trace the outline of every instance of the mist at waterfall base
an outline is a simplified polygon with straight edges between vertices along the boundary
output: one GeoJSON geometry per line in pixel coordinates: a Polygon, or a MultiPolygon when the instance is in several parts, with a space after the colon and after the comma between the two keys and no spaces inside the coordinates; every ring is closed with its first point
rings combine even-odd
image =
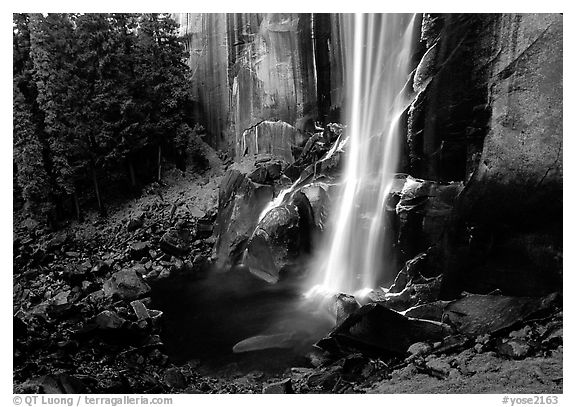
{"type": "Polygon", "coordinates": [[[240,268],[225,272],[208,267],[187,275],[180,275],[156,282],[152,291],[153,306],[163,312],[162,342],[165,346],[165,351],[176,364],[184,364],[197,359],[200,363],[198,368],[201,373],[221,377],[230,377],[255,371],[259,371],[266,375],[274,375],[294,366],[309,366],[309,361],[304,357],[312,348],[313,343],[331,329],[333,321],[324,314],[302,304],[302,285],[298,283],[271,285],[251,275],[247,270],[240,268]],[[238,351],[237,344],[243,348],[238,351]]]}
{"type": "MultiPolygon", "coordinates": [[[[364,289],[375,288],[383,278],[392,278],[396,270],[385,270],[384,240],[386,235],[385,212],[386,201],[397,165],[399,150],[399,118],[408,103],[404,89],[408,79],[414,16],[405,14],[364,14],[343,16],[345,29],[347,90],[346,120],[345,165],[330,212],[329,222],[312,260],[307,266],[310,275],[308,279],[270,285],[256,278],[243,268],[225,272],[210,270],[179,282],[161,283],[155,289],[154,305],[165,312],[163,341],[171,358],[182,363],[191,359],[201,360],[207,370],[223,376],[229,368],[234,373],[258,370],[265,372],[280,372],[291,366],[306,366],[311,362],[303,356],[312,350],[312,345],[334,327],[336,321],[334,299],[338,293],[357,294],[364,289]]],[[[261,214],[260,219],[272,208],[282,203],[299,182],[281,192],[261,214]]]]}

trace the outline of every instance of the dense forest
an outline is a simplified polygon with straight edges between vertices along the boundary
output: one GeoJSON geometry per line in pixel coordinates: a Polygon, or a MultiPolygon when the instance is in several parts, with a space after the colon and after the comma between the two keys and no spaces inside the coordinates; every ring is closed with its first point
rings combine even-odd
{"type": "Polygon", "coordinates": [[[165,158],[183,167],[185,155],[198,129],[190,114],[189,68],[185,63],[186,52],[177,32],[177,24],[166,14],[91,13],[87,14],[14,14],[13,29],[13,53],[14,199],[16,208],[23,207],[27,214],[51,225],[65,217],[75,216],[81,218],[84,206],[96,206],[105,214],[106,188],[134,190],[144,181],[161,178],[162,162],[165,158]]]}

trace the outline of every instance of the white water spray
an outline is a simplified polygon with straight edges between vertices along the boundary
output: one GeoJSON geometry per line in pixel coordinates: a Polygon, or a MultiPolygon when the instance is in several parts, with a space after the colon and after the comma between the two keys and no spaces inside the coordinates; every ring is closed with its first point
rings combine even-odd
{"type": "Polygon", "coordinates": [[[402,90],[409,76],[414,15],[400,14],[356,14],[347,16],[346,44],[352,44],[352,49],[347,58],[351,63],[347,69],[347,92],[348,102],[346,117],[349,139],[341,188],[331,212],[331,219],[325,247],[320,251],[315,268],[317,272],[315,286],[308,294],[343,292],[353,293],[366,288],[374,288],[379,278],[385,271],[383,253],[385,202],[397,167],[399,152],[399,132],[398,123],[407,102],[402,90]]]}

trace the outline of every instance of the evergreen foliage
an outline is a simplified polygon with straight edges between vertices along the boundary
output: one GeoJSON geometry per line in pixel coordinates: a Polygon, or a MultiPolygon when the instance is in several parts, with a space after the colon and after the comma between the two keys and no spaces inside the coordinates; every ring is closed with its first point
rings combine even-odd
{"type": "Polygon", "coordinates": [[[160,174],[162,156],[182,163],[194,133],[190,105],[189,69],[185,62],[186,54],[182,42],[177,35],[177,24],[166,14],[99,13],[95,14],[14,14],[13,35],[14,113],[14,153],[15,179],[26,207],[33,215],[55,217],[64,215],[73,205],[79,217],[78,197],[89,192],[103,211],[102,182],[109,183],[122,177],[136,187],[136,172],[146,172],[143,163],[154,163],[159,167],[155,174],[160,174]]]}

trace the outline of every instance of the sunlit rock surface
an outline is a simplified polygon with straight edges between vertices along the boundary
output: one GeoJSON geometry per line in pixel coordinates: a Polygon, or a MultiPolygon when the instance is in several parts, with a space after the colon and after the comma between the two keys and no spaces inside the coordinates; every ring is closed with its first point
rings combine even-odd
{"type": "Polygon", "coordinates": [[[207,129],[211,135],[214,144],[237,152],[239,139],[246,130],[265,120],[281,120],[301,130],[313,130],[313,121],[318,118],[318,105],[326,117],[330,110],[338,110],[342,100],[342,76],[343,50],[340,37],[340,17],[336,15],[241,13],[237,14],[211,13],[205,14],[177,13],[173,15],[180,26],[180,33],[185,39],[190,56],[188,61],[193,73],[192,84],[198,99],[207,129]],[[313,27],[318,35],[314,37],[312,33],[313,27]],[[318,90],[321,94],[321,100],[317,99],[318,90]]]}

